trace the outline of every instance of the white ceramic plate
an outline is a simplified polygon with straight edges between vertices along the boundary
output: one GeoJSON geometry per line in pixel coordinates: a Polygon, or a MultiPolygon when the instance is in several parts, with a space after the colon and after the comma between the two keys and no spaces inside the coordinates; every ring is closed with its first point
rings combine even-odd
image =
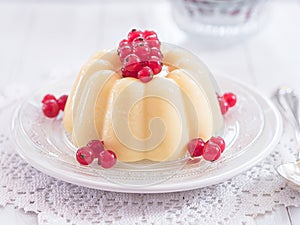
{"type": "Polygon", "coordinates": [[[225,140],[228,146],[220,159],[214,162],[208,162],[200,159],[192,160],[186,158],[171,162],[153,163],[146,162],[132,163],[117,163],[112,169],[103,169],[95,162],[89,166],[80,166],[75,159],[76,148],[72,144],[63,128],[61,115],[56,119],[45,118],[41,111],[41,99],[47,93],[52,93],[58,96],[69,92],[71,83],[68,79],[49,86],[33,94],[17,109],[13,120],[12,133],[13,137],[16,141],[18,153],[30,164],[37,169],[49,175],[65,181],[83,186],[110,191],[140,193],[156,193],[180,191],[204,187],[224,181],[250,168],[269,154],[278,141],[282,130],[282,123],[280,115],[269,99],[263,96],[253,88],[225,77],[217,76],[218,84],[223,92],[232,91],[238,96],[238,104],[225,115],[225,140]]]}

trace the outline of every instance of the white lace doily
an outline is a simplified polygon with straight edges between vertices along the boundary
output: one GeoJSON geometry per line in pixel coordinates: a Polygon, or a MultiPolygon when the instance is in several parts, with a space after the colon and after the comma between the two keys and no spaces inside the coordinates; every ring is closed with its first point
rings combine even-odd
{"type": "Polygon", "coordinates": [[[300,194],[291,188],[275,173],[274,166],[284,162],[295,160],[296,148],[293,131],[286,126],[281,141],[272,153],[262,162],[246,172],[220,184],[200,189],[182,192],[161,194],[137,194],[117,193],[90,189],[67,183],[45,175],[29,165],[16,153],[14,143],[9,137],[10,119],[14,109],[13,105],[18,101],[16,97],[13,98],[9,96],[17,96],[29,90],[18,86],[9,88],[5,91],[0,92],[0,189],[0,205],[12,204],[16,207],[37,213],[39,225],[55,225],[124,224],[184,224],[188,223],[195,224],[206,224],[210,223],[217,224],[253,224],[255,215],[262,214],[272,210],[278,205],[291,206],[300,206],[300,194]]]}

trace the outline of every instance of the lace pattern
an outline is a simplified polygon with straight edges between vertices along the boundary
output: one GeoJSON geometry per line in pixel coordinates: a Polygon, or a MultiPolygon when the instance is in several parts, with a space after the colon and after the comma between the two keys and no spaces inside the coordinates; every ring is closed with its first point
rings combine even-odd
{"type": "MultiPolygon", "coordinates": [[[[16,207],[37,213],[39,225],[57,225],[120,224],[205,224],[209,223],[220,224],[255,224],[253,219],[256,215],[265,213],[280,205],[289,206],[299,206],[300,196],[298,192],[290,188],[277,174],[273,167],[283,162],[294,161],[296,149],[293,133],[290,127],[285,127],[283,135],[280,142],[273,152],[259,164],[244,173],[222,183],[204,188],[183,192],[159,194],[140,194],[118,193],[90,189],[67,183],[48,176],[38,171],[26,163],[15,151],[15,146],[9,135],[10,119],[14,109],[13,104],[18,98],[8,99],[6,94],[0,92],[0,119],[1,123],[0,132],[0,205],[12,204],[16,207]]],[[[28,90],[22,89],[22,94],[28,90]]]]}

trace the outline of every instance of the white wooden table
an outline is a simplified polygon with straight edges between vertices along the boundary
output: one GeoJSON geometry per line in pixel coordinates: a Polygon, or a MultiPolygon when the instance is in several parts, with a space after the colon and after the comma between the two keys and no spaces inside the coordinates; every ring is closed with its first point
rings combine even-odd
{"type": "MultiPolygon", "coordinates": [[[[6,1],[0,3],[0,88],[5,88],[6,83],[26,84],[30,87],[35,86],[57,77],[58,73],[62,71],[78,71],[82,65],[92,53],[100,49],[114,47],[123,36],[133,27],[144,29],[149,28],[156,30],[162,40],[181,45],[196,52],[210,68],[216,69],[253,85],[269,96],[278,85],[285,84],[293,87],[300,95],[300,1],[275,1],[272,6],[269,21],[261,32],[252,37],[234,44],[217,48],[188,36],[177,28],[171,16],[171,10],[167,1],[113,1],[56,1],[40,1],[25,2],[19,1],[10,2],[6,1]]],[[[261,216],[256,219],[257,224],[271,224],[292,225],[300,224],[300,208],[288,207],[281,207],[271,213],[261,216]]],[[[0,223],[8,225],[16,224],[20,225],[29,224],[37,224],[36,214],[26,213],[11,206],[7,206],[0,209],[0,223]]]]}

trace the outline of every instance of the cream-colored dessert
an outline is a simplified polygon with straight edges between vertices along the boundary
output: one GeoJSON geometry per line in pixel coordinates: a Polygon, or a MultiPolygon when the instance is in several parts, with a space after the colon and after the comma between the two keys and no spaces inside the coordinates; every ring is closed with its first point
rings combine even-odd
{"type": "Polygon", "coordinates": [[[94,55],[82,69],[79,74],[67,101],[63,121],[65,129],[72,134],[72,140],[75,146],[80,147],[84,146],[91,140],[103,140],[106,148],[114,151],[119,161],[132,162],[147,159],[155,161],[166,161],[179,159],[186,154],[188,142],[194,138],[199,137],[206,141],[222,130],[223,120],[216,94],[215,84],[208,70],[198,58],[184,49],[169,44],[162,44],[163,61],[164,69],[149,82],[143,83],[139,79],[128,77],[123,78],[120,69],[122,65],[116,50],[105,52],[100,52],[94,55]]]}

